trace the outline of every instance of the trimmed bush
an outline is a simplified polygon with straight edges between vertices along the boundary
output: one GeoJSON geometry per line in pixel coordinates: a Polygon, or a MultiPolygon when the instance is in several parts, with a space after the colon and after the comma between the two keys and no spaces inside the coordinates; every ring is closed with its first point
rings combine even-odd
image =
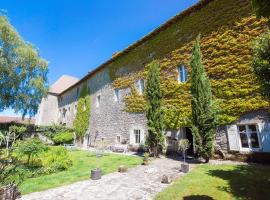
{"type": "Polygon", "coordinates": [[[72,161],[70,156],[68,152],[64,147],[60,146],[56,147],[50,147],[49,150],[42,155],[42,164],[44,168],[44,173],[53,173],[59,171],[65,170],[72,166],[72,161]]]}
{"type": "Polygon", "coordinates": [[[61,144],[65,144],[65,143],[69,144],[73,143],[74,137],[73,133],[72,132],[64,131],[66,132],[61,132],[57,134],[52,138],[53,142],[57,145],[61,144]]]}

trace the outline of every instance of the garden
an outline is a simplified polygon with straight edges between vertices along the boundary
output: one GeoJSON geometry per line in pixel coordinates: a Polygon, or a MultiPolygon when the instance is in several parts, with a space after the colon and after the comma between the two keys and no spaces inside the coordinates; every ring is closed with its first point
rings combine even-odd
{"type": "Polygon", "coordinates": [[[64,144],[73,143],[74,139],[73,130],[65,127],[59,126],[37,127],[21,125],[11,125],[8,127],[2,128],[0,134],[1,151],[0,158],[0,187],[12,184],[18,186],[20,193],[25,194],[43,190],[72,183],[78,181],[88,179],[90,178],[90,171],[93,169],[98,168],[105,174],[116,171],[120,165],[131,167],[139,164],[143,161],[140,157],[134,156],[128,156],[112,154],[104,154],[98,157],[96,153],[77,149],[71,149],[69,150],[62,145],[64,144]],[[43,133],[43,140],[39,139],[36,135],[43,133]],[[33,131],[38,132],[38,134],[33,132],[33,131]],[[44,140],[45,135],[47,140],[44,140]]]}

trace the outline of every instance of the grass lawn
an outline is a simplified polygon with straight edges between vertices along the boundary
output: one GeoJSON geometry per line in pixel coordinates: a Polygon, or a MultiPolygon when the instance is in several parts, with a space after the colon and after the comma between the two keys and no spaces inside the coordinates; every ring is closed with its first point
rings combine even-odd
{"type": "Polygon", "coordinates": [[[133,156],[128,156],[112,154],[107,154],[102,157],[97,158],[94,153],[90,153],[86,151],[71,151],[70,153],[72,157],[73,161],[73,166],[68,169],[68,170],[48,175],[46,175],[34,178],[27,179],[19,186],[23,194],[34,192],[56,187],[58,186],[65,185],[78,181],[82,180],[89,179],[90,175],[90,170],[99,167],[104,175],[108,173],[117,171],[119,165],[125,165],[131,167],[142,163],[142,158],[133,156]]]}
{"type": "Polygon", "coordinates": [[[219,199],[217,200],[243,199],[266,200],[270,199],[270,166],[254,165],[248,166],[240,165],[242,166],[224,165],[200,165],[185,176],[176,181],[174,184],[163,191],[156,196],[155,200],[178,200],[182,199],[187,200],[206,200],[219,199]]]}

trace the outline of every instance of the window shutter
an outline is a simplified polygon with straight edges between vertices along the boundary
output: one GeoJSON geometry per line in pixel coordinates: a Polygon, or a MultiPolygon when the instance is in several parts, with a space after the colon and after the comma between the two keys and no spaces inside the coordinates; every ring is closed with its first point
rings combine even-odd
{"type": "Polygon", "coordinates": [[[258,126],[261,143],[263,152],[270,152],[270,123],[262,122],[257,124],[259,125],[258,126]]]}
{"type": "Polygon", "coordinates": [[[232,151],[238,151],[240,150],[238,134],[237,127],[236,125],[228,125],[227,128],[228,139],[229,145],[229,149],[232,151]]]}
{"type": "Polygon", "coordinates": [[[135,136],[133,128],[130,132],[130,142],[128,143],[132,144],[135,144],[135,136]]]}

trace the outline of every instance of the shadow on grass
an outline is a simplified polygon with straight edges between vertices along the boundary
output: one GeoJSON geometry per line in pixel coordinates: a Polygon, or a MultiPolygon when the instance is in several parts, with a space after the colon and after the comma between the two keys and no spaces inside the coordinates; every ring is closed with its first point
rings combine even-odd
{"type": "Polygon", "coordinates": [[[183,200],[215,200],[213,198],[206,195],[189,195],[191,196],[187,196],[183,197],[183,200]]]}
{"type": "Polygon", "coordinates": [[[218,177],[224,180],[228,181],[229,187],[219,187],[219,189],[230,193],[236,197],[241,199],[268,200],[270,199],[270,195],[269,191],[270,187],[270,167],[261,165],[241,165],[235,166],[233,170],[211,170],[207,173],[212,176],[218,177]]]}

